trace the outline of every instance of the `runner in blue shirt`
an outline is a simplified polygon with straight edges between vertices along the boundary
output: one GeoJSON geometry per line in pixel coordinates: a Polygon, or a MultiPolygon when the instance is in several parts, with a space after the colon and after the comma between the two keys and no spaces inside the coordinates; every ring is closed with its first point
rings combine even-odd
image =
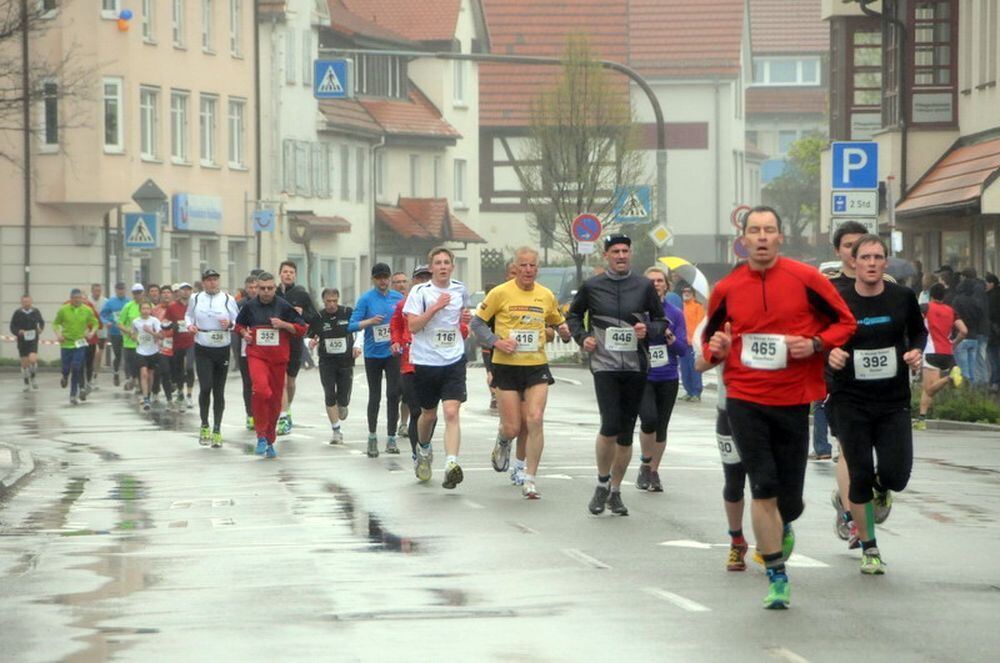
{"type": "Polygon", "coordinates": [[[115,296],[111,297],[101,309],[99,314],[101,323],[107,327],[108,335],[113,351],[113,385],[118,386],[120,382],[119,373],[123,352],[123,336],[118,324],[119,313],[130,300],[126,293],[125,283],[119,281],[115,286],[115,296]]]}

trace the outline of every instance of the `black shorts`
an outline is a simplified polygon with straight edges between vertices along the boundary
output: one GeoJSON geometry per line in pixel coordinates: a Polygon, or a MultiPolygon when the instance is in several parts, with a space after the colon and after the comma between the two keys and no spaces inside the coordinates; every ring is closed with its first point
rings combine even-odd
{"type": "Polygon", "coordinates": [[[913,457],[912,431],[909,408],[901,405],[893,407],[864,404],[847,401],[835,401],[832,405],[838,420],[841,450],[846,461],[850,478],[849,499],[856,504],[865,504],[871,500],[877,473],[880,490],[902,491],[906,486],[912,469],[913,457]],[[873,458],[873,451],[878,461],[877,472],[873,458]]]}
{"type": "Polygon", "coordinates": [[[600,435],[606,437],[615,437],[619,446],[632,446],[635,426],[646,385],[646,373],[619,371],[602,371],[593,374],[594,384],[598,407],[601,420],[600,435]]]}
{"type": "Polygon", "coordinates": [[[528,366],[493,363],[493,377],[492,386],[503,391],[516,391],[522,394],[528,388],[541,384],[552,385],[554,380],[547,364],[528,366]]]}
{"type": "Polygon", "coordinates": [[[302,366],[303,343],[301,338],[297,336],[293,336],[290,340],[289,351],[289,359],[286,371],[286,376],[296,378],[302,366]]]}
{"type": "Polygon", "coordinates": [[[744,500],[744,491],[746,480],[746,471],[740,459],[732,438],[732,430],[726,410],[718,410],[716,422],[716,437],[724,472],[724,482],[723,497],[726,502],[736,503],[744,500]]]}
{"type": "Polygon", "coordinates": [[[665,381],[647,381],[645,387],[640,410],[640,417],[641,431],[646,434],[655,433],[655,442],[666,442],[667,431],[677,396],[679,383],[677,379],[665,381]]]}
{"type": "Polygon", "coordinates": [[[97,342],[96,344],[98,348],[102,349],[106,347],[108,341],[107,337],[103,338],[98,337],[97,342]]]}
{"type": "Polygon", "coordinates": [[[466,372],[466,361],[464,357],[451,365],[441,366],[415,365],[414,386],[422,409],[431,410],[436,409],[440,401],[455,400],[462,402],[467,401],[466,372]]]}
{"type": "Polygon", "coordinates": [[[326,361],[320,360],[319,367],[321,381],[324,391],[326,408],[336,406],[347,407],[350,403],[353,385],[353,365],[340,366],[334,361],[326,361]]]}
{"type": "Polygon", "coordinates": [[[733,435],[743,465],[750,479],[751,492],[755,500],[776,498],[783,521],[787,524],[798,518],[804,507],[802,498],[809,444],[809,405],[769,406],[729,397],[727,401],[727,412],[733,435]]]}
{"type": "Polygon", "coordinates": [[[136,364],[137,368],[146,368],[150,370],[157,370],[160,366],[160,359],[161,355],[158,353],[146,356],[136,353],[136,364]]]}
{"type": "Polygon", "coordinates": [[[924,355],[924,362],[926,367],[935,368],[943,372],[949,372],[955,365],[954,355],[949,354],[931,353],[924,355]]]}
{"type": "Polygon", "coordinates": [[[19,338],[17,342],[17,347],[20,358],[25,358],[32,354],[37,354],[38,350],[38,340],[26,341],[19,338]]]}

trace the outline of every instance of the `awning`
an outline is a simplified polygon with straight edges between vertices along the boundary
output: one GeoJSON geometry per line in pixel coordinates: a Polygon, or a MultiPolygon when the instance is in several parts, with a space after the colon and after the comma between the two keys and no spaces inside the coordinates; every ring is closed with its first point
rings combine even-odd
{"type": "Polygon", "coordinates": [[[896,209],[897,215],[903,218],[957,211],[979,206],[983,193],[1000,175],[1000,137],[962,144],[959,140],[911,189],[896,209]]]}
{"type": "Polygon", "coordinates": [[[398,235],[406,239],[421,239],[437,241],[452,241],[468,243],[482,243],[486,241],[451,213],[446,199],[438,198],[399,198],[397,205],[393,206],[383,205],[376,206],[376,219],[398,235]]]}
{"type": "Polygon", "coordinates": [[[307,225],[310,233],[345,233],[350,232],[351,228],[350,222],[343,218],[338,216],[321,216],[310,213],[300,213],[289,211],[289,220],[293,223],[307,225]]]}

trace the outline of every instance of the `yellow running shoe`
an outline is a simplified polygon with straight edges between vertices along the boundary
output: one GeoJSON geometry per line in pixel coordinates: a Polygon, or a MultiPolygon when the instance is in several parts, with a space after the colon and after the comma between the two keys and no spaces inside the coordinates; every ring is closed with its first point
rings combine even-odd
{"type": "Polygon", "coordinates": [[[956,388],[960,388],[964,382],[964,378],[961,370],[959,366],[955,364],[950,371],[949,376],[953,384],[956,388]]]}

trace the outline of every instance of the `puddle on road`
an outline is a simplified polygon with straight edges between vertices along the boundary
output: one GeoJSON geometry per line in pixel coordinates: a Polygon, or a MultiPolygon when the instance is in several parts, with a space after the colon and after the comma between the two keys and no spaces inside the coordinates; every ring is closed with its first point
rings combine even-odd
{"type": "Polygon", "coordinates": [[[373,546],[371,550],[377,552],[383,551],[392,552],[412,553],[417,552],[421,549],[421,544],[407,537],[402,537],[388,530],[377,516],[358,507],[351,493],[341,486],[334,483],[326,483],[326,490],[332,494],[341,517],[351,524],[353,532],[358,536],[366,538],[373,546]]]}

